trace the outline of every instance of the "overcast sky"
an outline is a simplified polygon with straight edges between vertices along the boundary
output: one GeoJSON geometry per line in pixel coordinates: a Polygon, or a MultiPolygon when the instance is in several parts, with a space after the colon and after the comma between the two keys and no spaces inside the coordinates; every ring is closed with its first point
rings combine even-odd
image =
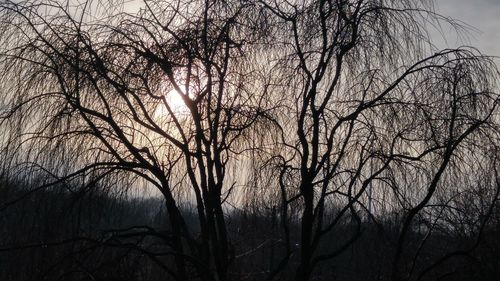
{"type": "MultiPolygon", "coordinates": [[[[449,47],[454,47],[466,44],[479,48],[481,52],[489,55],[500,56],[500,0],[436,0],[436,9],[440,14],[452,17],[452,18],[461,20],[477,29],[470,31],[470,37],[468,42],[457,42],[456,38],[449,38],[448,43],[449,47]]],[[[497,63],[500,63],[500,59],[496,59],[497,63]]]]}

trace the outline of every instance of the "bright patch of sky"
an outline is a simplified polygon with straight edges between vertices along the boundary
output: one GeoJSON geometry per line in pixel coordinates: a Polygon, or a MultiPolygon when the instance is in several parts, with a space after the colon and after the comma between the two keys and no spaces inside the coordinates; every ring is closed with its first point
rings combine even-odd
{"type": "MultiPolygon", "coordinates": [[[[468,33],[468,38],[458,38],[450,34],[454,34],[449,27],[444,27],[443,30],[447,38],[447,47],[454,47],[462,45],[468,45],[476,47],[484,54],[500,57],[500,0],[435,0],[436,11],[441,14],[461,21],[470,26],[468,33]]],[[[495,62],[500,66],[500,60],[498,57],[495,62]]]]}

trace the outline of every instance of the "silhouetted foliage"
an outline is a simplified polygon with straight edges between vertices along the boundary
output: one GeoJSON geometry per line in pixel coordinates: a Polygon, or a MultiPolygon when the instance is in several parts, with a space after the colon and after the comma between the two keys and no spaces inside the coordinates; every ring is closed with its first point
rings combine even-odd
{"type": "Polygon", "coordinates": [[[437,50],[428,34],[436,26],[447,24],[461,31],[460,23],[434,13],[431,0],[409,0],[193,1],[116,1],[0,0],[0,128],[4,133],[0,139],[2,231],[1,280],[338,280],[485,280],[498,278],[499,233],[499,116],[498,71],[493,60],[472,47],[437,50]]]}

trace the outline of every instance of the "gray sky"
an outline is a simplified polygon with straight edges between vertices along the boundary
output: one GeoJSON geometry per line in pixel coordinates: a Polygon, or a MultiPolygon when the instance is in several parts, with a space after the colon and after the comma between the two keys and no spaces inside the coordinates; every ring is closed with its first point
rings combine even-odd
{"type": "MultiPolygon", "coordinates": [[[[471,30],[469,34],[469,40],[460,42],[455,36],[448,39],[448,47],[454,47],[461,45],[470,45],[476,47],[482,52],[487,55],[500,56],[500,0],[436,0],[436,9],[440,14],[460,20],[472,26],[478,30],[471,30]]],[[[498,65],[500,65],[500,59],[496,59],[498,65]]],[[[445,28],[445,32],[450,30],[445,28]]]]}

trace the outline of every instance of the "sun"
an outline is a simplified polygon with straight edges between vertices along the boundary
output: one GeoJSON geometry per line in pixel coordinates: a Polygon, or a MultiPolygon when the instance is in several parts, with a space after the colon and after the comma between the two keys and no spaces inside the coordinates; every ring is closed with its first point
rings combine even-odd
{"type": "Polygon", "coordinates": [[[172,90],[168,92],[166,96],[167,103],[173,111],[187,111],[187,107],[180,93],[175,90],[172,90]]]}
{"type": "MultiPolygon", "coordinates": [[[[177,91],[173,89],[168,92],[165,96],[165,101],[168,106],[171,110],[173,114],[177,115],[177,117],[188,113],[188,109],[181,95],[177,91]]],[[[164,117],[171,114],[170,113],[168,109],[166,105],[162,102],[162,103],[158,104],[155,114],[158,117],[164,117]]]]}

